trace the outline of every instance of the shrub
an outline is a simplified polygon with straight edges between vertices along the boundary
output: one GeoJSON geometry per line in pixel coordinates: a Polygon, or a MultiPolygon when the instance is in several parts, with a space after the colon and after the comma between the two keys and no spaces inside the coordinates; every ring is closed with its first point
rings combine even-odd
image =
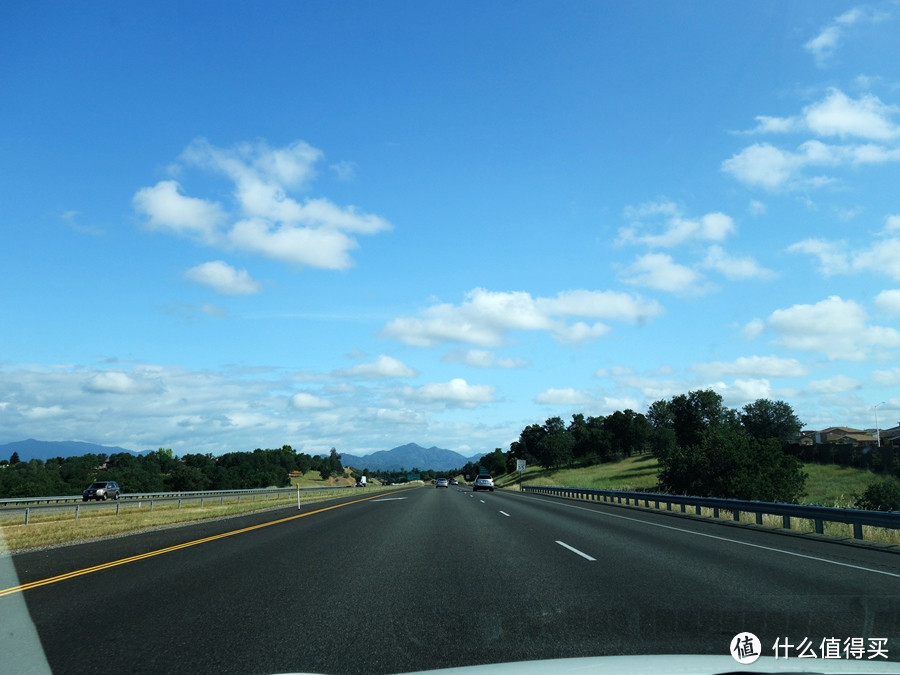
{"type": "Polygon", "coordinates": [[[900,480],[893,478],[889,478],[884,480],[870,484],[866,489],[862,496],[856,495],[855,498],[856,506],[865,510],[884,511],[900,511],[900,480]]]}

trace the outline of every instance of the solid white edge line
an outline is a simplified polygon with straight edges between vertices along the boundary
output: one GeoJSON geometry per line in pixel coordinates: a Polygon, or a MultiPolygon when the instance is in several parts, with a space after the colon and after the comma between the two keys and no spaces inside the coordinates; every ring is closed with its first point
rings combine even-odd
{"type": "Polygon", "coordinates": [[[900,578],[900,574],[893,573],[861,566],[798,553],[776,548],[741,541],[719,536],[702,533],[672,526],[655,523],[640,519],[616,514],[608,513],[571,504],[549,501],[545,499],[535,498],[539,501],[590,512],[599,515],[627,520],[661,528],[713,539],[764,550],[781,553],[788,555],[869,572],[900,578]]]}
{"type": "Polygon", "coordinates": [[[556,543],[565,548],[590,561],[596,561],[596,559],[577,549],[561,541],[557,540],[556,543]]]}

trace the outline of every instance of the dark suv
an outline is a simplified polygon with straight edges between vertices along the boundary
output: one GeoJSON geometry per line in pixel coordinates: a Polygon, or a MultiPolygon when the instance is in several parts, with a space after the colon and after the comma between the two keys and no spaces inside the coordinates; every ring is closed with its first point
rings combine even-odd
{"type": "Polygon", "coordinates": [[[83,493],[82,497],[83,501],[94,500],[106,500],[110,498],[118,500],[120,496],[120,489],[117,483],[113,481],[99,481],[91,484],[83,493]]]}

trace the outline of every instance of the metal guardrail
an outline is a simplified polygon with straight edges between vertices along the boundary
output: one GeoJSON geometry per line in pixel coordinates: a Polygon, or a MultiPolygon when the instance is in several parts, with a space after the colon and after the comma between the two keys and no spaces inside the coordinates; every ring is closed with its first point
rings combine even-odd
{"type": "Polygon", "coordinates": [[[680,505],[680,513],[687,513],[687,507],[694,507],[695,515],[701,515],[701,508],[713,509],[713,518],[718,518],[721,510],[731,511],[733,520],[739,522],[741,513],[754,513],[756,524],[763,525],[762,515],[782,516],[782,524],[785,529],[791,529],[791,518],[813,520],[815,533],[824,534],[824,522],[838,522],[852,525],[854,538],[863,540],[863,525],[891,529],[900,529],[900,512],[884,512],[828,507],[717,498],[710,498],[642,492],[522,485],[521,491],[548,495],[638,506],[650,507],[651,502],[658,511],[663,503],[668,511],[673,511],[673,505],[680,505]]]}
{"type": "MultiPolygon", "coordinates": [[[[172,498],[212,497],[242,495],[263,494],[296,493],[297,488],[293,487],[269,488],[228,490],[206,491],[160,492],[138,493],[124,493],[120,494],[120,500],[138,500],[172,498]]],[[[68,503],[73,502],[80,502],[84,499],[81,494],[74,496],[24,497],[0,499],[0,509],[5,506],[15,506],[68,503]]],[[[301,488],[301,492],[337,489],[337,486],[325,486],[323,487],[301,488]]]]}
{"type": "Polygon", "coordinates": [[[13,516],[20,513],[24,513],[24,524],[29,525],[32,509],[36,512],[74,510],[74,519],[78,520],[81,507],[94,509],[115,507],[115,515],[118,516],[123,503],[141,508],[143,502],[147,502],[151,513],[155,503],[177,502],[177,508],[181,509],[183,502],[198,502],[202,508],[206,500],[218,499],[221,506],[226,498],[236,498],[240,504],[242,497],[250,497],[255,502],[257,497],[262,497],[266,500],[281,495],[296,495],[299,509],[301,495],[320,494],[328,498],[346,494],[345,489],[352,486],[324,486],[322,487],[300,488],[294,487],[230,490],[138,493],[121,494],[119,500],[112,499],[96,501],[92,500],[82,505],[82,497],[67,496],[59,497],[0,499],[0,515],[13,516]]]}

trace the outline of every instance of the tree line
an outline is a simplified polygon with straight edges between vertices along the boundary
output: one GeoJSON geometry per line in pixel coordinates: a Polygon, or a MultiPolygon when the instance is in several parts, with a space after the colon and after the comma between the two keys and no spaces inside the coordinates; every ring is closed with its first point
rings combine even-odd
{"type": "Polygon", "coordinates": [[[311,471],[318,471],[323,480],[345,473],[338,453],[333,447],[327,456],[314,456],[294,451],[290,445],[277,449],[257,449],[251,452],[232,452],[217,456],[211,454],[189,453],[178,458],[171,449],[162,448],[147,454],[115,453],[111,455],[90,454],[74,457],[21,461],[15,452],[8,460],[0,461],[0,498],[77,495],[94,480],[111,480],[119,483],[124,492],[139,493],[147,492],[246,489],[289,486],[290,473],[296,471],[303,475],[311,471]]]}
{"type": "Polygon", "coordinates": [[[796,502],[803,494],[806,476],[798,459],[784,451],[784,444],[800,435],[802,424],[786,402],[760,399],[737,410],[726,407],[721,396],[713,390],[699,390],[654,402],[645,415],[629,409],[606,416],[574,415],[568,425],[559,417],[550,417],[543,425],[530,424],[510,446],[510,462],[519,457],[548,469],[601,463],[652,452],[660,466],[657,490],[664,493],[770,501],[796,502]]]}

